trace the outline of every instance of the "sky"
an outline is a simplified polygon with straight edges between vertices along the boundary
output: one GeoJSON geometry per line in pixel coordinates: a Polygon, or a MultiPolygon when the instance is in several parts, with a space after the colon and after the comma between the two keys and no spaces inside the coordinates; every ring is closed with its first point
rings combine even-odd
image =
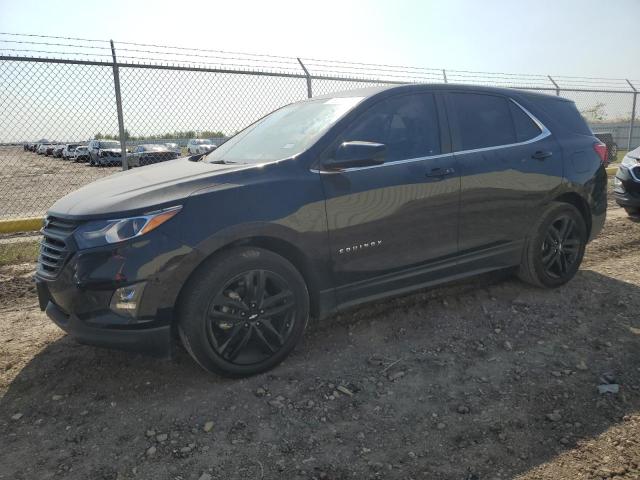
{"type": "Polygon", "coordinates": [[[403,0],[342,1],[325,0],[321,2],[289,1],[154,1],[116,0],[97,2],[82,0],[0,0],[0,32],[26,33],[128,41],[293,56],[425,67],[496,72],[567,75],[640,79],[640,37],[637,32],[640,21],[640,0],[461,0],[423,1],[403,0]]]}

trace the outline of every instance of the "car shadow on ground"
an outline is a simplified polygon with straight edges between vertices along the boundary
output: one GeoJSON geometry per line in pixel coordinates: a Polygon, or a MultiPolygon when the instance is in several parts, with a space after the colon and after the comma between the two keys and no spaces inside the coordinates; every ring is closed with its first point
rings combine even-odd
{"type": "Polygon", "coordinates": [[[599,435],[640,409],[640,350],[639,287],[590,271],[581,271],[571,283],[554,291],[539,290],[500,275],[487,275],[461,283],[371,304],[346,312],[311,327],[303,343],[286,362],[269,373],[242,380],[229,380],[205,373],[181,350],[170,362],[78,345],[65,336],[43,348],[19,373],[0,402],[0,432],[4,448],[0,449],[1,479],[59,475],[65,478],[197,478],[206,471],[214,478],[503,478],[522,474],[599,435]],[[608,382],[620,385],[618,394],[598,394],[597,385],[608,382]]]}

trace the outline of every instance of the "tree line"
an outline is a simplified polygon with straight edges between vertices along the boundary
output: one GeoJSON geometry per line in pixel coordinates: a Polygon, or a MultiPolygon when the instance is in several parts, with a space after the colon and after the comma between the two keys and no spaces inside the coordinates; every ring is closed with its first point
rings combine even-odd
{"type": "MultiPolygon", "coordinates": [[[[126,141],[151,140],[187,139],[196,138],[223,138],[227,136],[221,131],[207,131],[209,130],[199,131],[192,130],[186,131],[180,131],[168,132],[156,135],[138,136],[131,135],[128,130],[125,129],[124,136],[126,141]]],[[[119,135],[104,134],[99,132],[94,135],[95,140],[120,140],[119,135]]]]}

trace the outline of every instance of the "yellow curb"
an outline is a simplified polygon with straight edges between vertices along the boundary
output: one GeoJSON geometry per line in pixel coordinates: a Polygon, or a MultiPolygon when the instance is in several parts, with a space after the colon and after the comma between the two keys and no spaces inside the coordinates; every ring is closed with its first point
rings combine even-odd
{"type": "Polygon", "coordinates": [[[11,233],[26,232],[35,231],[39,230],[42,226],[43,218],[26,218],[6,220],[0,220],[0,233],[11,233]]]}

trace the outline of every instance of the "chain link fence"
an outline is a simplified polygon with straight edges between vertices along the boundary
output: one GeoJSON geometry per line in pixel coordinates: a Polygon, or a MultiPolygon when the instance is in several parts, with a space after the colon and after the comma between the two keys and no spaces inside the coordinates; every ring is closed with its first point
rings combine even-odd
{"type": "Polygon", "coordinates": [[[526,89],[569,98],[575,102],[595,132],[611,133],[620,153],[640,145],[640,108],[637,104],[640,81],[619,79],[564,77],[459,71],[333,61],[141,44],[61,37],[0,33],[0,215],[0,220],[42,216],[48,207],[59,198],[81,186],[132,165],[141,165],[174,157],[156,152],[173,152],[174,156],[188,154],[189,140],[199,139],[205,144],[219,144],[239,130],[278,107],[313,96],[364,87],[412,83],[462,83],[526,89]]]}

